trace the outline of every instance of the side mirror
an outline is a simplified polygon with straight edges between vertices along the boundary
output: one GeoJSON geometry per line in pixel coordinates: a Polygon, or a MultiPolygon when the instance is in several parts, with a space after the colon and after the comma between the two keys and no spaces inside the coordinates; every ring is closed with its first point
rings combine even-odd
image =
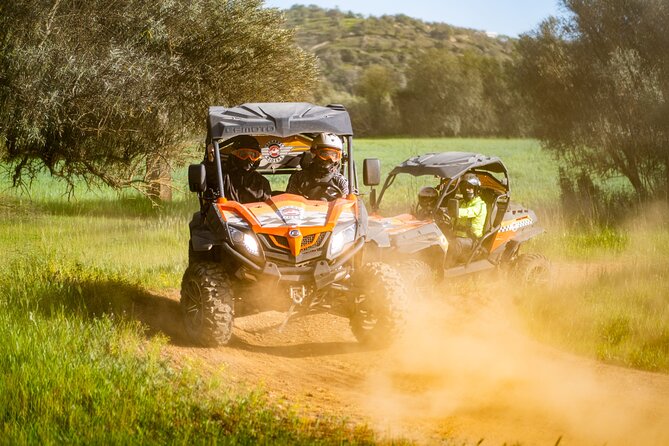
{"type": "Polygon", "coordinates": [[[196,192],[200,193],[205,191],[206,187],[206,170],[204,164],[200,163],[201,164],[193,164],[189,166],[188,171],[188,178],[189,188],[191,192],[196,192]]]}
{"type": "Polygon", "coordinates": [[[458,218],[459,208],[459,200],[457,199],[452,198],[447,201],[447,204],[448,214],[453,221],[454,221],[458,218]]]}
{"type": "Polygon", "coordinates": [[[380,160],[376,158],[371,158],[363,160],[363,181],[364,185],[369,186],[376,186],[380,184],[381,178],[381,167],[380,160]]]}

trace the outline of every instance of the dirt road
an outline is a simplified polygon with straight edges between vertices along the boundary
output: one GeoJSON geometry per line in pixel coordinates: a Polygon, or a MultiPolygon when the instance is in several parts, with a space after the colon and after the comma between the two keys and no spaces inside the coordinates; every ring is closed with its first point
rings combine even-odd
{"type": "Polygon", "coordinates": [[[188,362],[210,373],[223,372],[233,386],[243,389],[261,387],[278,403],[292,406],[308,417],[344,416],[353,422],[366,422],[382,435],[406,437],[425,444],[443,443],[447,439],[474,445],[483,438],[483,444],[494,445],[508,444],[565,445],[669,445],[669,375],[649,373],[607,365],[561,352],[535,342],[524,333],[510,300],[500,293],[494,301],[476,293],[453,297],[439,291],[437,296],[415,303],[404,338],[390,349],[370,350],[360,346],[350,333],[347,320],[327,315],[314,315],[294,321],[281,333],[276,332],[283,316],[276,312],[236,319],[235,338],[228,347],[206,349],[189,346],[174,322],[177,317],[176,294],[160,298],[162,308],[146,313],[145,322],[154,329],[167,333],[173,339],[167,353],[178,362],[188,362]]]}

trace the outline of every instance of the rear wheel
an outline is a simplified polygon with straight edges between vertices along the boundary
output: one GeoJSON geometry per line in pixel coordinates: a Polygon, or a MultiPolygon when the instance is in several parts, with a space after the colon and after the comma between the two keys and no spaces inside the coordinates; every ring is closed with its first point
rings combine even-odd
{"type": "Polygon", "coordinates": [[[234,313],[234,298],[230,282],[220,264],[211,262],[194,262],[189,265],[184,274],[181,287],[181,306],[186,332],[193,341],[204,346],[218,346],[227,344],[231,337],[234,313]]]}
{"type": "Polygon", "coordinates": [[[550,263],[546,257],[540,254],[531,253],[518,256],[513,265],[513,272],[515,277],[519,279],[523,283],[529,285],[543,285],[548,283],[550,279],[550,263]]]}
{"type": "Polygon", "coordinates": [[[405,286],[409,289],[419,289],[423,290],[431,288],[434,284],[435,275],[429,264],[421,260],[414,259],[411,259],[400,262],[397,266],[399,272],[404,280],[405,286]]]}
{"type": "Polygon", "coordinates": [[[352,331],[360,343],[375,346],[384,346],[389,344],[399,336],[406,322],[407,301],[405,289],[400,276],[393,268],[386,264],[378,262],[373,262],[365,265],[357,271],[353,280],[355,295],[355,309],[350,321],[352,331]]]}

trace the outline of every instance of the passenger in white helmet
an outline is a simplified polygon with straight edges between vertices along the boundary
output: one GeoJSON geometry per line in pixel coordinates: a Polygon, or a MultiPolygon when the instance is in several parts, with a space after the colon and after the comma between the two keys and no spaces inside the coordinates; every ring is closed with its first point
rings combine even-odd
{"type": "Polygon", "coordinates": [[[339,172],[341,164],[343,146],[341,138],[332,133],[320,133],[313,139],[310,151],[313,157],[312,161],[300,171],[294,172],[289,179],[286,192],[301,195],[309,199],[330,201],[334,199],[344,197],[349,194],[349,186],[347,178],[339,172]]]}

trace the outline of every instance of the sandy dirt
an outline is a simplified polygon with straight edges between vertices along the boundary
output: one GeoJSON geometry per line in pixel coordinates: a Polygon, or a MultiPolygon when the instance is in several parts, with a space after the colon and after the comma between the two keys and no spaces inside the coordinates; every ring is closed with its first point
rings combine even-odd
{"type": "Polygon", "coordinates": [[[178,291],[166,296],[154,296],[137,303],[137,310],[151,330],[165,333],[172,339],[166,352],[175,362],[200,368],[205,373],[223,373],[232,388],[243,390],[261,387],[276,403],[291,406],[307,417],[344,417],[352,423],[366,422],[382,436],[409,438],[421,444],[474,444],[495,445],[520,443],[530,445],[669,445],[669,375],[645,372],[607,365],[559,351],[535,341],[526,334],[510,299],[500,287],[456,296],[438,289],[428,297],[414,299],[405,336],[390,348],[375,351],[359,345],[351,333],[346,319],[330,315],[314,315],[294,320],[280,334],[277,329],[283,319],[282,313],[270,312],[236,319],[233,339],[229,346],[213,349],[194,347],[185,339],[179,323],[178,291]]]}

